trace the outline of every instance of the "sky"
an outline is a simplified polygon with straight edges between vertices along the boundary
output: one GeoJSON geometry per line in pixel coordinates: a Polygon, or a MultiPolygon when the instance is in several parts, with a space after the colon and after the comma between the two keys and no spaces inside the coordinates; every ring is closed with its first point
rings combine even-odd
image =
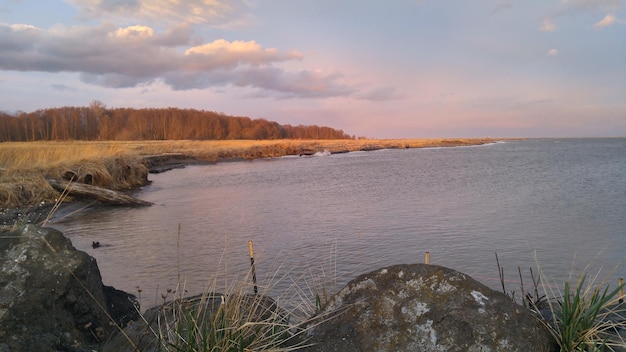
{"type": "Polygon", "coordinates": [[[110,108],[192,108],[276,121],[281,124],[326,125],[359,137],[378,138],[495,137],[626,137],[626,0],[202,0],[0,0],[0,110],[11,113],[66,106],[86,106],[98,100],[110,108]]]}

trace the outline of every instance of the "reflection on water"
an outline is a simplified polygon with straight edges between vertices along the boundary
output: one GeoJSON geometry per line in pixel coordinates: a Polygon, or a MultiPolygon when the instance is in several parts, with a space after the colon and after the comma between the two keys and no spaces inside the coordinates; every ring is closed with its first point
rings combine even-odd
{"type": "MultiPolygon", "coordinates": [[[[271,275],[290,275],[274,287],[277,292],[302,275],[323,270],[342,286],[357,275],[386,265],[421,262],[425,251],[431,252],[431,262],[460,270],[496,289],[500,287],[494,253],[498,253],[511,289],[518,289],[517,268],[535,267],[535,253],[545,273],[562,280],[574,265],[575,273],[592,260],[594,271],[603,266],[606,272],[624,259],[624,236],[626,232],[626,139],[600,139],[596,140],[543,140],[511,141],[488,146],[429,149],[387,150],[314,157],[292,157],[189,167],[151,176],[152,183],[135,195],[156,204],[146,208],[95,208],[58,220],[53,226],[65,232],[77,247],[96,257],[106,284],[131,292],[141,286],[144,297],[176,286],[180,274],[190,292],[199,293],[216,272],[224,276],[246,272],[249,265],[247,241],[254,240],[259,284],[268,282],[271,275]],[[108,245],[97,249],[90,248],[93,240],[108,245]]],[[[626,276],[621,267],[615,275],[626,276]]]]}

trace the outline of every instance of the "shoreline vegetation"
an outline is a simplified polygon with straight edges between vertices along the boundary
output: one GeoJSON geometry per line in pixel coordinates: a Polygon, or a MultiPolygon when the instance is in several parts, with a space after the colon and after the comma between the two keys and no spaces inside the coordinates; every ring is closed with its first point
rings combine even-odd
{"type": "MultiPolygon", "coordinates": [[[[292,140],[142,141],[122,142],[118,141],[10,142],[0,143],[0,220],[4,221],[7,210],[19,210],[15,214],[34,212],[44,217],[56,204],[72,200],[65,199],[63,191],[52,187],[50,180],[64,180],[121,192],[127,191],[148,184],[148,172],[161,172],[186,165],[271,158],[290,155],[306,157],[321,152],[326,154],[391,149],[426,148],[472,146],[494,143],[499,140],[486,138],[478,139],[312,140],[292,140]]],[[[623,281],[615,288],[609,289],[606,281],[597,282],[598,275],[590,275],[591,280],[585,280],[589,273],[583,272],[575,283],[567,281],[564,286],[552,285],[539,268],[539,279],[533,278],[532,290],[525,292],[520,271],[521,294],[518,298],[519,304],[529,310],[548,331],[561,351],[622,351],[626,345],[623,334],[625,330],[623,281]]],[[[171,304],[180,320],[170,320],[166,336],[173,336],[173,340],[167,340],[161,330],[154,330],[154,341],[165,344],[163,350],[192,351],[198,346],[216,346],[223,342],[229,345],[222,350],[242,350],[240,341],[263,345],[258,350],[289,350],[281,344],[290,342],[290,334],[283,340],[284,333],[295,327],[290,322],[264,320],[258,323],[248,316],[240,316],[240,312],[247,307],[245,302],[231,302],[234,316],[225,310],[217,311],[221,320],[204,320],[205,310],[191,309],[182,296],[171,304]],[[217,339],[224,331],[233,333],[225,339],[217,339]]],[[[329,297],[323,281],[320,287],[314,287],[311,292],[315,299],[314,321],[321,306],[329,297]]],[[[501,277],[503,293],[516,303],[515,293],[506,291],[503,273],[496,254],[496,260],[501,277]]],[[[0,221],[0,225],[17,227],[25,219],[21,216],[13,216],[13,224],[0,221]]],[[[201,300],[206,301],[214,290],[207,289],[201,300]]],[[[134,343],[119,327],[127,342],[134,343]]],[[[306,330],[301,330],[295,336],[302,336],[306,330]]],[[[297,348],[303,347],[295,338],[297,348]]],[[[331,315],[321,317],[330,321],[331,315]]],[[[221,295],[222,308],[225,295],[221,295]]]]}
{"type": "MultiPolygon", "coordinates": [[[[309,156],[319,152],[340,153],[389,149],[469,146],[493,143],[497,140],[489,138],[473,138],[461,139],[448,138],[444,139],[356,139],[310,140],[283,139],[269,140],[209,140],[205,141],[187,140],[141,141],[63,141],[7,142],[0,143],[0,206],[6,214],[8,209],[13,209],[13,216],[4,214],[6,225],[6,218],[48,207],[62,199],[62,190],[56,189],[50,184],[50,180],[60,180],[76,182],[115,191],[125,192],[148,184],[148,172],[160,172],[190,164],[207,164],[225,161],[237,161],[288,156],[309,156]]],[[[64,202],[74,200],[68,197],[64,202]]]]}

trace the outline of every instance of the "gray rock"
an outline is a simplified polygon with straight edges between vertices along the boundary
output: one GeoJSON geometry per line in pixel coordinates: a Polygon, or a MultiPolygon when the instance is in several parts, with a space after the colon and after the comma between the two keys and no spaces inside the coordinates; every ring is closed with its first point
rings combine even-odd
{"type": "Polygon", "coordinates": [[[82,351],[91,350],[113,333],[117,329],[109,316],[109,308],[114,307],[116,323],[123,324],[133,317],[134,305],[134,296],[109,288],[105,291],[95,259],[73,247],[70,240],[54,229],[26,225],[14,231],[2,233],[0,237],[0,351],[82,351]]]}
{"type": "Polygon", "coordinates": [[[416,264],[412,265],[396,265],[359,276],[328,301],[320,316],[335,316],[320,323],[309,331],[311,347],[307,351],[341,352],[360,351],[553,351],[555,347],[554,340],[542,324],[525,308],[516,304],[507,296],[491,289],[462,273],[435,265],[416,264]]]}

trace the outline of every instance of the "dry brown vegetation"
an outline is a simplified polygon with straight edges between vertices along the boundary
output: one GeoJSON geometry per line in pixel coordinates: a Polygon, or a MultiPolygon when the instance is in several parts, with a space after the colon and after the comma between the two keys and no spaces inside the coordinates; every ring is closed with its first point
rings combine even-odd
{"type": "Polygon", "coordinates": [[[145,184],[146,165],[144,161],[146,157],[170,153],[178,153],[193,160],[213,162],[223,160],[252,159],[290,155],[307,155],[326,150],[332,153],[393,148],[412,148],[485,144],[493,140],[487,139],[425,139],[369,140],[239,140],[185,141],[134,141],[130,142],[112,141],[16,142],[0,143],[0,207],[19,207],[45,202],[53,202],[59,197],[59,193],[50,187],[45,178],[61,179],[73,176],[77,181],[117,190],[130,189],[145,184]]]}

